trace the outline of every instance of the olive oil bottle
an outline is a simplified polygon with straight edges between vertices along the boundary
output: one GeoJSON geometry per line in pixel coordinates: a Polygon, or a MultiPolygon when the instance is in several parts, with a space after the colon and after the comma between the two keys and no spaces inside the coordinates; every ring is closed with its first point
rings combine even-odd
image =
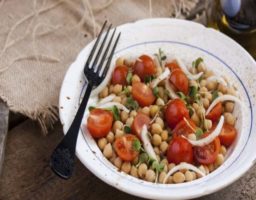
{"type": "Polygon", "coordinates": [[[235,40],[240,44],[256,59],[256,0],[208,0],[206,4],[207,12],[206,11],[207,17],[207,25],[214,28],[219,30],[229,36],[235,40]]]}

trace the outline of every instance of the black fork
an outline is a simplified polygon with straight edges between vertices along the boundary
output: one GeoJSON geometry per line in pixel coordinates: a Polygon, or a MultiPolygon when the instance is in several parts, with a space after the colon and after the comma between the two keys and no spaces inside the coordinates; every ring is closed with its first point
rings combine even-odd
{"type": "Polygon", "coordinates": [[[105,46],[105,44],[108,39],[108,36],[110,32],[111,26],[110,24],[100,45],[99,43],[107,23],[106,20],[94,45],[86,62],[84,69],[84,74],[87,79],[87,86],[86,91],[73,121],[69,129],[64,137],[53,152],[51,156],[50,165],[53,171],[62,178],[67,179],[71,177],[74,168],[75,152],[77,140],[78,135],[81,123],[87,103],[91,93],[92,89],[97,86],[102,82],[106,75],[108,71],[113,55],[121,33],[119,33],[113,43],[113,39],[115,35],[116,29],[112,33],[109,40],[105,46]],[[108,56],[108,59],[105,63],[105,61],[108,56]]]}

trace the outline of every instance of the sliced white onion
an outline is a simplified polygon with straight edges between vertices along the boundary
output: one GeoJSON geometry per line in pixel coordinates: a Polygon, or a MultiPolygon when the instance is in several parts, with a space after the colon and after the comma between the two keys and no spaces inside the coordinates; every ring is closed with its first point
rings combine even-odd
{"type": "Polygon", "coordinates": [[[107,102],[109,103],[102,104],[96,107],[99,108],[109,108],[115,106],[119,109],[124,111],[128,113],[129,113],[129,109],[125,107],[125,106],[120,103],[116,102],[107,102]]]}
{"type": "Polygon", "coordinates": [[[201,175],[201,176],[205,176],[205,173],[204,173],[196,167],[194,165],[187,163],[183,162],[178,165],[174,167],[168,172],[163,181],[163,183],[166,183],[167,179],[168,181],[169,176],[170,176],[177,171],[184,169],[191,170],[201,175]]]}
{"type": "Polygon", "coordinates": [[[106,103],[110,102],[117,96],[114,94],[112,94],[100,100],[97,105],[102,105],[106,103]]]}
{"type": "Polygon", "coordinates": [[[169,69],[167,68],[165,68],[164,72],[157,77],[157,78],[152,81],[150,85],[151,85],[151,88],[153,88],[157,86],[160,82],[168,77],[171,73],[169,69]]]}
{"type": "Polygon", "coordinates": [[[206,115],[210,113],[210,112],[214,107],[214,106],[220,102],[227,101],[233,101],[237,103],[242,107],[243,105],[242,101],[238,98],[232,95],[223,95],[218,97],[211,103],[211,104],[207,110],[206,113],[206,115]]]}
{"type": "Polygon", "coordinates": [[[186,136],[181,136],[186,139],[187,139],[189,143],[190,143],[194,146],[204,146],[210,144],[221,132],[224,122],[224,118],[225,117],[221,116],[217,126],[216,127],[208,136],[199,140],[191,140],[185,137],[186,136]]]}
{"type": "Polygon", "coordinates": [[[218,76],[211,76],[207,78],[206,81],[216,81],[224,85],[225,86],[229,85],[227,83],[222,77],[218,76]]]}
{"type": "Polygon", "coordinates": [[[175,99],[180,98],[178,96],[173,89],[170,84],[170,83],[168,79],[165,79],[165,86],[169,94],[169,96],[171,99],[175,99]]]}
{"type": "Polygon", "coordinates": [[[196,80],[200,78],[203,74],[203,72],[197,73],[199,74],[194,74],[190,73],[186,66],[181,59],[177,58],[176,59],[177,63],[181,68],[186,75],[187,75],[190,80],[196,80]]]}
{"type": "Polygon", "coordinates": [[[157,160],[157,156],[156,155],[149,139],[148,134],[147,126],[144,124],[142,128],[141,134],[141,138],[143,143],[143,146],[147,154],[152,158],[156,160],[157,160]]]}

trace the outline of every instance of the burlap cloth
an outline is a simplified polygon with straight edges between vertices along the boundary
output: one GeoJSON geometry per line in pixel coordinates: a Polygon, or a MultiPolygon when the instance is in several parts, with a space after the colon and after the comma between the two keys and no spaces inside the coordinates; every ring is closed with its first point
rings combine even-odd
{"type": "Polygon", "coordinates": [[[58,98],[61,84],[67,69],[74,60],[79,51],[95,36],[102,24],[106,19],[115,26],[123,23],[130,22],[143,18],[156,17],[178,17],[183,18],[196,4],[199,0],[93,0],[33,0],[0,0],[0,98],[4,100],[12,111],[21,113],[26,116],[39,122],[44,133],[58,120],[58,98]]]}

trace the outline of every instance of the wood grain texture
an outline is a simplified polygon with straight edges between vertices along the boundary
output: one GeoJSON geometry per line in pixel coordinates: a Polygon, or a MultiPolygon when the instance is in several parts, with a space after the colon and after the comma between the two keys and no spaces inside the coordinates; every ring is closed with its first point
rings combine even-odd
{"type": "MultiPolygon", "coordinates": [[[[59,123],[52,132],[47,136],[40,134],[39,128],[36,124],[29,120],[26,121],[9,132],[6,144],[6,153],[5,162],[3,166],[3,171],[2,176],[0,179],[0,200],[22,200],[26,199],[33,200],[91,200],[140,200],[141,198],[135,197],[124,193],[106,184],[97,178],[90,172],[77,160],[74,175],[72,178],[66,181],[61,179],[54,174],[49,167],[49,158],[54,148],[62,137],[62,129],[59,123]]],[[[238,181],[226,188],[213,194],[200,198],[200,200],[247,200],[256,199],[256,165],[245,175],[238,181]]]]}
{"type": "Polygon", "coordinates": [[[1,171],[4,159],[5,149],[5,143],[7,135],[8,129],[8,122],[9,110],[6,104],[0,100],[0,173],[1,175],[1,171]]]}

